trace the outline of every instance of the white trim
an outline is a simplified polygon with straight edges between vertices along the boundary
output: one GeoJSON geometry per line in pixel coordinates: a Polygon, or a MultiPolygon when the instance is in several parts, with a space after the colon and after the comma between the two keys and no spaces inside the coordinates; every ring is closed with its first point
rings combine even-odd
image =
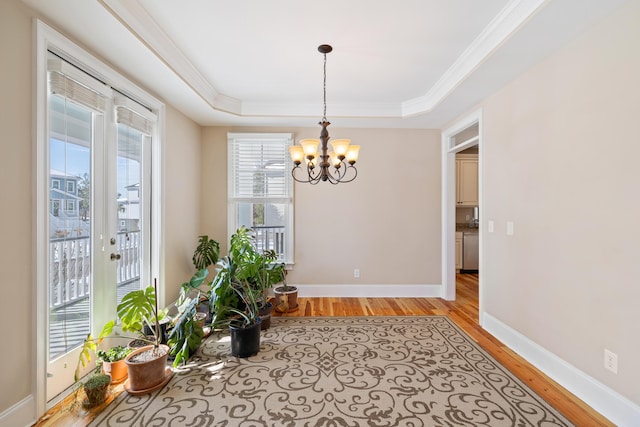
{"type": "Polygon", "coordinates": [[[220,93],[215,88],[190,61],[139,2],[134,0],[130,0],[125,2],[117,0],[103,0],[99,3],[106,8],[112,15],[126,25],[130,31],[160,59],[199,96],[212,108],[234,114],[239,115],[242,107],[240,101],[220,93]]]}
{"type": "Polygon", "coordinates": [[[453,64],[424,96],[402,102],[402,118],[430,112],[463,82],[548,1],[549,0],[511,0],[473,41],[453,64]]]}
{"type": "Polygon", "coordinates": [[[37,420],[34,416],[35,412],[35,400],[33,395],[30,395],[10,407],[1,413],[0,414],[0,427],[32,426],[37,420]]]}
{"type": "Polygon", "coordinates": [[[640,419],[640,407],[625,397],[591,377],[510,327],[488,313],[483,313],[484,327],[487,331],[534,366],[575,395],[598,412],[620,427],[629,426],[637,426],[640,419]]]}
{"type": "MultiPolygon", "coordinates": [[[[471,43],[452,65],[425,95],[396,103],[381,103],[365,106],[354,104],[345,104],[332,106],[333,117],[359,117],[366,116],[384,118],[404,118],[430,112],[457,88],[535,14],[550,0],[511,0],[471,43]]],[[[245,102],[220,93],[193,64],[137,0],[101,0],[100,4],[122,23],[187,85],[212,108],[242,117],[255,116],[264,116],[315,117],[317,107],[301,104],[284,104],[253,102],[245,102]]]]}
{"type": "Polygon", "coordinates": [[[441,285],[437,284],[332,284],[306,284],[302,285],[290,285],[298,287],[300,297],[348,297],[371,298],[431,298],[440,297],[441,293],[441,285]]]}
{"type": "MultiPolygon", "coordinates": [[[[165,137],[165,120],[166,108],[164,103],[156,107],[157,120],[155,128],[155,132],[152,136],[151,169],[151,174],[150,202],[151,212],[155,213],[151,221],[150,233],[151,257],[150,269],[151,279],[150,284],[155,277],[162,283],[165,276],[165,237],[167,234],[165,231],[165,200],[164,196],[165,180],[165,137]]],[[[165,286],[161,286],[158,290],[158,304],[163,307],[167,306],[165,286]]]]}
{"type": "MultiPolygon", "coordinates": [[[[441,274],[443,283],[441,297],[447,300],[455,300],[456,290],[455,267],[455,242],[456,202],[455,198],[456,188],[455,153],[477,144],[479,148],[478,160],[479,164],[479,195],[480,219],[483,220],[484,216],[482,208],[484,204],[482,188],[483,184],[482,125],[482,109],[478,109],[465,116],[450,126],[442,132],[441,142],[442,152],[441,164],[442,172],[441,178],[442,185],[441,190],[442,242],[441,240],[442,254],[441,274]],[[453,147],[450,146],[451,137],[478,122],[478,137],[471,138],[453,147]]],[[[483,233],[482,226],[479,230],[479,308],[483,308],[483,289],[482,285],[484,281],[483,245],[483,233]]]]}
{"type": "Polygon", "coordinates": [[[36,208],[44,203],[49,204],[49,190],[46,182],[49,153],[47,139],[48,132],[47,107],[47,50],[52,30],[39,20],[34,20],[33,30],[34,52],[33,86],[34,90],[33,95],[35,99],[33,115],[34,130],[33,137],[33,168],[35,176],[32,182],[33,188],[32,210],[33,222],[32,241],[34,269],[32,288],[32,293],[35,297],[36,309],[33,314],[34,320],[31,334],[32,338],[34,373],[33,377],[32,390],[35,395],[33,418],[37,418],[46,411],[47,344],[46,340],[47,320],[43,313],[48,313],[49,292],[41,292],[37,284],[48,282],[48,274],[46,262],[48,255],[48,225],[48,215],[45,215],[44,210],[36,208]]]}

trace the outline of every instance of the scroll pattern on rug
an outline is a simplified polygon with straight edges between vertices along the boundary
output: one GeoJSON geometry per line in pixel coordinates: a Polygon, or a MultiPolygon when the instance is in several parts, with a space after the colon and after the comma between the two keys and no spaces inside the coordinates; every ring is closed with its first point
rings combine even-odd
{"type": "Polygon", "coordinates": [[[304,427],[413,426],[569,426],[573,425],[484,351],[445,316],[401,317],[344,317],[340,318],[278,317],[272,319],[272,328],[262,332],[260,352],[255,356],[242,360],[231,356],[228,335],[219,333],[210,336],[186,366],[179,369],[166,387],[152,394],[144,396],[121,395],[95,419],[91,426],[268,426],[304,427]]]}

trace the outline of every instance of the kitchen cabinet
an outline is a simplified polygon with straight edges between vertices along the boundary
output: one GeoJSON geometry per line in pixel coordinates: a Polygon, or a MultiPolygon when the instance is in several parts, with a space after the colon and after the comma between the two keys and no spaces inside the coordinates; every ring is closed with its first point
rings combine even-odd
{"type": "Polygon", "coordinates": [[[477,155],[470,154],[456,155],[456,206],[478,206],[478,159],[477,155]]]}
{"type": "Polygon", "coordinates": [[[459,272],[462,268],[463,245],[463,233],[461,232],[456,232],[455,249],[455,266],[456,272],[459,272]]]}

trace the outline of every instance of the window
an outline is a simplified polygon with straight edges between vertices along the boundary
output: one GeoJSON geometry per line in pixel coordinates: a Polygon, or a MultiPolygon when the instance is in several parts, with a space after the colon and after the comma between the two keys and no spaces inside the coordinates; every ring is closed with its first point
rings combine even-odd
{"type": "Polygon", "coordinates": [[[292,144],[292,134],[245,134],[229,133],[228,138],[228,220],[229,236],[242,226],[254,229],[256,233],[256,246],[259,251],[268,250],[276,251],[279,260],[289,265],[293,264],[293,181],[290,173],[291,167],[287,148],[292,144]]]}
{"type": "Polygon", "coordinates": [[[66,185],[67,189],[66,188],[67,193],[75,193],[75,182],[73,181],[67,181],[66,185]]]}
{"type": "Polygon", "coordinates": [[[52,188],[55,189],[60,189],[60,180],[58,179],[52,179],[52,188]]]}
{"type": "Polygon", "coordinates": [[[75,201],[73,200],[66,200],[66,211],[70,213],[74,213],[75,211],[75,201]]]}
{"type": "Polygon", "coordinates": [[[61,204],[61,201],[56,199],[55,199],[51,201],[51,214],[56,217],[60,216],[59,215],[60,208],[61,204]]]}

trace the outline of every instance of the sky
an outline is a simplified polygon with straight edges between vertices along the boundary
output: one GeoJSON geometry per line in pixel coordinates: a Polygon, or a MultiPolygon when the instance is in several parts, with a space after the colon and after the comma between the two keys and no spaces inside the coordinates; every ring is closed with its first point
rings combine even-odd
{"type": "MultiPolygon", "coordinates": [[[[86,173],[90,173],[90,151],[88,147],[78,145],[71,143],[66,143],[57,139],[52,138],[50,142],[50,168],[65,172],[71,175],[82,176],[86,173]]],[[[118,176],[117,191],[124,196],[126,193],[125,187],[129,185],[136,184],[140,182],[139,162],[121,157],[118,157],[118,176]]]]}

